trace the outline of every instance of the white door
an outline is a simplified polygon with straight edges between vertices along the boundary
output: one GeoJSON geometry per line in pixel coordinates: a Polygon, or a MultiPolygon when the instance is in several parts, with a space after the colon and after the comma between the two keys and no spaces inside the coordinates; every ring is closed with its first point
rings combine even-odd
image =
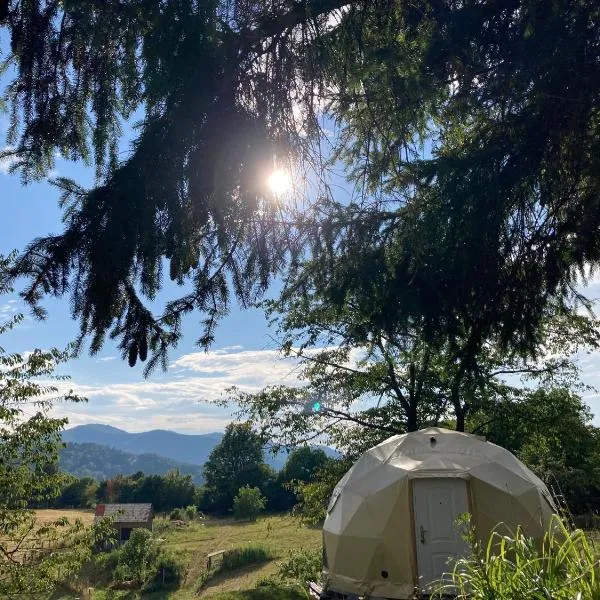
{"type": "Polygon", "coordinates": [[[450,559],[468,555],[469,545],[462,537],[456,522],[459,516],[469,511],[467,484],[466,480],[455,478],[437,478],[433,479],[413,479],[413,494],[419,587],[427,591],[428,585],[439,580],[443,574],[451,572],[453,567],[448,561],[450,559]]]}

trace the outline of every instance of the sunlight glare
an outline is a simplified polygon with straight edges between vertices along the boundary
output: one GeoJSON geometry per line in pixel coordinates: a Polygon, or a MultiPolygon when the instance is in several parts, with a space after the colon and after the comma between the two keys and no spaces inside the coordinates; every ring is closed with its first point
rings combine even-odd
{"type": "Polygon", "coordinates": [[[282,169],[277,169],[270,174],[267,180],[268,187],[274,195],[282,195],[289,191],[292,187],[292,183],[291,178],[288,172],[282,169]]]}

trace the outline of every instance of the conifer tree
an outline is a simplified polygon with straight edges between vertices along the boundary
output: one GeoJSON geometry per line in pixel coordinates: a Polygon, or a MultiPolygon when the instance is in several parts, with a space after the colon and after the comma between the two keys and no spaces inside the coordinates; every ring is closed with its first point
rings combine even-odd
{"type": "Polygon", "coordinates": [[[166,360],[166,351],[181,338],[181,315],[197,310],[206,320],[198,343],[210,345],[217,320],[227,312],[233,296],[244,306],[264,292],[274,274],[304,271],[306,255],[317,262],[292,292],[319,288],[332,306],[344,307],[347,288],[354,286],[357,309],[382,330],[407,330],[416,319],[432,339],[461,340],[455,351],[469,371],[486,340],[492,339],[523,354],[534,355],[548,303],[569,304],[579,275],[600,261],[599,165],[600,9],[596,0],[541,2],[534,0],[426,0],[409,3],[398,0],[105,0],[8,0],[0,17],[11,38],[9,83],[5,94],[11,117],[8,152],[25,180],[43,176],[52,166],[56,152],[95,164],[99,183],[89,191],[61,178],[66,225],[62,234],[33,241],[14,271],[30,279],[23,296],[35,307],[44,294],[71,294],[73,313],[95,352],[108,334],[115,337],[130,365],[149,356],[148,370],[166,360]],[[357,186],[353,202],[341,203],[323,192],[308,212],[291,215],[268,194],[262,183],[275,158],[283,166],[292,160],[317,167],[320,178],[330,165],[346,164],[349,184],[357,186]],[[156,315],[150,308],[167,272],[187,290],[156,315]],[[117,153],[122,122],[142,114],[138,137],[126,157],[117,153]],[[334,132],[328,166],[316,157],[322,115],[334,132]]]}

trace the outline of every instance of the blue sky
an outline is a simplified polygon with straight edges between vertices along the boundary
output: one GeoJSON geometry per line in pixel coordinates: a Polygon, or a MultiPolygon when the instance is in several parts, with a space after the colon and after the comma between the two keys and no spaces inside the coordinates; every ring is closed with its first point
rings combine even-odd
{"type": "MultiPolygon", "coordinates": [[[[71,387],[89,399],[86,405],[62,405],[57,408],[56,413],[68,417],[71,426],[86,423],[105,423],[131,431],[142,431],[157,428],[169,429],[185,433],[202,433],[222,430],[233,418],[228,411],[211,403],[222,396],[225,390],[233,385],[249,390],[258,390],[269,384],[293,383],[295,379],[295,363],[279,357],[263,314],[258,309],[240,310],[234,306],[230,314],[219,326],[214,347],[208,354],[198,350],[194,343],[200,333],[200,314],[186,317],[183,342],[171,354],[171,363],[167,372],[156,371],[147,381],[142,374],[143,364],[130,369],[121,359],[114,345],[108,340],[101,354],[91,357],[86,353],[61,368],[61,372],[72,376],[71,387]]],[[[7,163],[0,163],[0,195],[2,206],[0,225],[0,253],[7,253],[14,249],[20,250],[36,236],[59,232],[61,227],[57,191],[45,181],[23,186],[18,176],[9,174],[7,163]]],[[[29,318],[13,332],[3,338],[2,344],[8,352],[24,352],[35,348],[64,347],[75,338],[78,328],[69,313],[68,298],[45,301],[50,317],[42,323],[29,318]]],[[[55,175],[69,176],[85,185],[92,182],[91,170],[82,165],[71,163],[57,156],[55,175]]],[[[580,358],[584,382],[600,388],[600,354],[591,354],[580,358]]],[[[0,297],[0,322],[14,313],[27,310],[17,296],[0,297]]],[[[600,399],[596,393],[591,392],[585,397],[595,415],[594,422],[600,425],[600,399]]],[[[596,277],[586,292],[591,297],[600,297],[600,278],[596,277]]],[[[0,114],[0,139],[4,139],[8,122],[6,116],[0,114]]],[[[177,294],[176,285],[168,283],[164,296],[177,294]]]]}
{"type": "MultiPolygon", "coordinates": [[[[84,354],[62,367],[61,371],[70,375],[74,389],[90,398],[86,405],[60,407],[58,412],[68,416],[72,425],[89,422],[101,422],[136,431],[160,427],[193,433],[220,430],[232,419],[227,411],[203,401],[217,399],[228,386],[235,385],[250,389],[259,389],[267,384],[293,380],[294,363],[278,358],[264,315],[259,309],[240,310],[235,307],[219,328],[216,345],[210,353],[199,351],[194,342],[200,334],[199,315],[188,316],[185,324],[183,341],[171,355],[171,365],[167,373],[157,370],[147,381],[142,374],[142,363],[131,369],[122,359],[110,339],[100,354],[94,357],[84,354]]],[[[0,164],[0,186],[4,217],[0,222],[0,254],[21,248],[36,236],[60,231],[60,213],[57,207],[58,192],[46,182],[22,185],[18,176],[7,174],[7,164],[0,164]]],[[[29,318],[1,341],[7,351],[23,352],[38,347],[64,347],[77,336],[78,326],[70,317],[67,298],[45,301],[50,316],[43,323],[29,318]]],[[[57,173],[82,181],[90,178],[86,169],[59,159],[56,165],[57,173]]],[[[18,295],[0,297],[0,320],[25,309],[18,295]]],[[[170,284],[165,293],[177,294],[176,286],[170,284]]]]}
{"type": "MultiPolygon", "coordinates": [[[[71,425],[93,422],[107,423],[132,431],[163,428],[192,433],[222,430],[232,418],[229,412],[206,401],[216,400],[231,385],[257,390],[268,384],[294,380],[294,362],[281,359],[274,350],[275,346],[262,311],[256,309],[240,310],[235,307],[218,329],[217,342],[209,354],[198,350],[194,343],[201,333],[199,314],[187,316],[183,341],[171,355],[171,365],[167,373],[158,370],[147,380],[142,376],[143,363],[131,368],[122,361],[114,344],[109,340],[100,354],[92,357],[84,353],[61,368],[61,372],[71,375],[73,388],[90,399],[86,405],[62,405],[56,412],[69,417],[71,425]]],[[[5,254],[14,249],[20,250],[36,236],[59,232],[61,228],[60,213],[57,204],[58,192],[46,181],[23,186],[18,175],[8,173],[8,163],[0,163],[0,186],[3,218],[0,222],[0,252],[5,254]]],[[[78,326],[70,317],[68,298],[47,300],[44,304],[49,312],[48,320],[40,322],[29,317],[15,330],[3,338],[2,344],[9,352],[24,352],[35,348],[64,347],[77,336],[78,326]]],[[[84,184],[92,183],[91,170],[58,157],[54,174],[71,177],[84,184]]],[[[17,312],[28,311],[17,295],[0,297],[0,321],[17,312]]],[[[8,123],[5,115],[0,115],[0,137],[4,138],[8,123]]],[[[181,293],[174,284],[168,282],[164,296],[181,293]]]]}

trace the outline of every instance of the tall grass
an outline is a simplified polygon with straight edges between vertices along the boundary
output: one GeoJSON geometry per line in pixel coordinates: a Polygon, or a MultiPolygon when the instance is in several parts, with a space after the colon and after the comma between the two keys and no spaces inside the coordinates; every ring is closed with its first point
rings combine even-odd
{"type": "Polygon", "coordinates": [[[225,552],[220,563],[215,569],[202,571],[196,582],[196,591],[199,592],[214,576],[224,573],[230,572],[245,566],[262,564],[271,560],[276,557],[275,553],[268,547],[262,544],[251,543],[240,547],[234,548],[225,552]]]}
{"type": "Polygon", "coordinates": [[[309,600],[308,593],[298,589],[293,589],[286,587],[261,587],[255,589],[221,593],[216,595],[211,595],[211,600],[309,600]]]}
{"type": "Polygon", "coordinates": [[[600,600],[600,563],[592,543],[581,529],[570,531],[559,517],[554,517],[541,545],[537,544],[519,529],[512,536],[500,534],[496,529],[484,549],[473,543],[473,557],[458,560],[446,583],[437,590],[437,595],[451,594],[462,600],[513,600],[518,599],[543,600],[600,600]]]}
{"type": "Polygon", "coordinates": [[[272,550],[267,546],[260,544],[250,544],[229,550],[224,553],[222,560],[218,569],[220,573],[232,571],[243,566],[254,564],[260,564],[272,560],[275,556],[272,550]]]}
{"type": "Polygon", "coordinates": [[[322,551],[299,548],[289,552],[287,558],[278,563],[277,576],[283,582],[287,581],[295,582],[301,585],[306,585],[308,581],[320,581],[322,572],[322,551]]]}

